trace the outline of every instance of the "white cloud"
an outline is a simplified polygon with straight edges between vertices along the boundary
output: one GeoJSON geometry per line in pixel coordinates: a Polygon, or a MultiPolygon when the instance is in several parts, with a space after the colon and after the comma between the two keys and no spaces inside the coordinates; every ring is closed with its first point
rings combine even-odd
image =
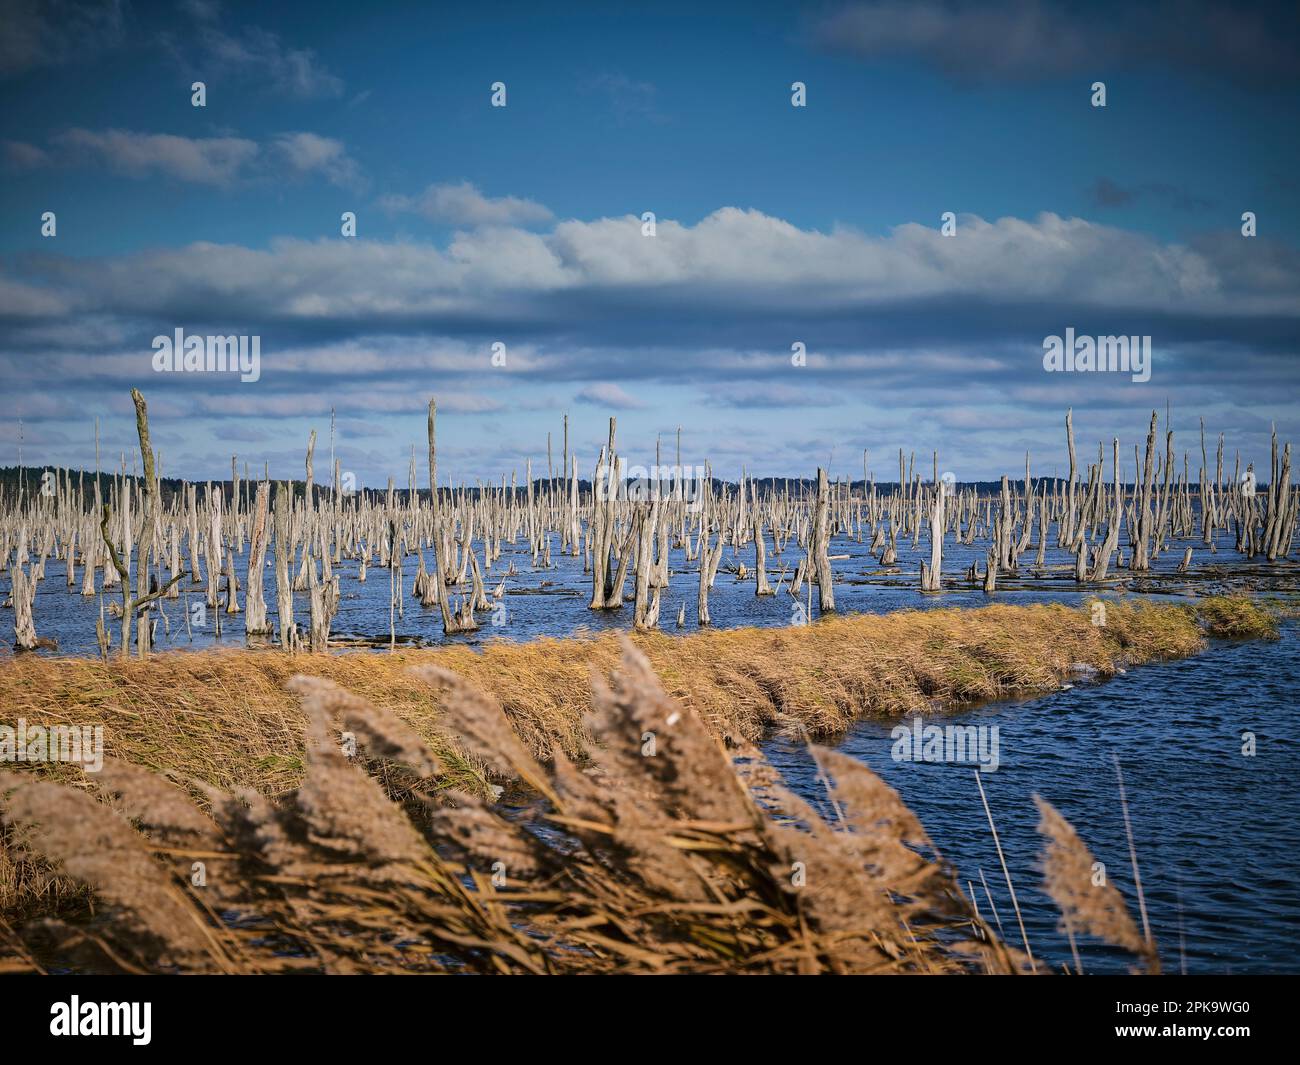
{"type": "Polygon", "coordinates": [[[237,33],[229,33],[214,25],[205,25],[198,28],[200,44],[204,53],[203,65],[219,74],[226,73],[241,77],[265,81],[273,90],[301,99],[338,97],[344,92],[344,82],[326,68],[312,50],[286,47],[275,33],[256,27],[247,27],[237,33]]]}
{"type": "Polygon", "coordinates": [[[1300,307],[1300,267],[1293,253],[1271,256],[1268,270],[1242,275],[1239,250],[1229,244],[1179,245],[1093,222],[1044,214],[1033,221],[962,216],[954,238],[912,223],[878,237],[847,229],[818,233],[754,211],[723,208],[691,227],[661,220],[656,238],[642,237],[636,218],[565,221],[548,234],[498,226],[459,232],[445,249],[430,243],[283,239],[264,250],[206,243],[94,260],[59,260],[54,279],[91,308],[119,313],[170,314],[176,306],[210,306],[230,315],[387,321],[421,317],[482,316],[500,321],[554,319],[581,326],[583,314],[602,315],[599,301],[616,292],[624,308],[648,315],[685,308],[731,317],[782,313],[806,319],[908,305],[909,301],[947,299],[986,304],[1089,306],[1198,315],[1296,314],[1300,307]]]}
{"type": "Polygon", "coordinates": [[[643,408],[645,404],[628,393],[619,385],[608,382],[599,382],[585,386],[575,396],[576,400],[602,407],[626,410],[643,408]]]}
{"type": "Polygon", "coordinates": [[[37,319],[65,315],[69,310],[69,304],[61,293],[0,276],[0,316],[7,317],[37,319]]]}
{"type": "Polygon", "coordinates": [[[290,180],[319,175],[335,185],[352,188],[362,184],[361,170],[340,141],[309,132],[288,132],[277,135],[264,146],[251,139],[233,136],[201,138],[115,129],[96,131],[76,127],[52,137],[53,152],[22,142],[4,142],[5,161],[14,169],[29,169],[47,166],[79,166],[102,167],[126,176],[138,178],[161,176],[190,183],[225,188],[240,182],[275,176],[290,180]]]}
{"type": "Polygon", "coordinates": [[[354,160],[349,157],[342,142],[309,132],[283,133],[273,141],[273,152],[293,173],[301,176],[318,172],[332,183],[344,187],[356,186],[360,180],[360,169],[354,160]]]}
{"type": "Polygon", "coordinates": [[[431,184],[418,196],[391,195],[381,199],[380,204],[387,211],[416,213],[432,221],[464,226],[501,226],[539,224],[550,220],[553,216],[548,209],[532,200],[508,196],[494,198],[485,196],[472,184],[466,181],[458,184],[431,184]]]}
{"type": "Polygon", "coordinates": [[[49,154],[43,149],[29,143],[16,141],[3,141],[4,162],[9,168],[17,170],[25,170],[36,169],[50,164],[49,154]]]}
{"type": "Polygon", "coordinates": [[[71,157],[95,165],[103,165],[123,174],[136,177],[158,174],[193,183],[217,186],[229,186],[258,155],[259,148],[255,141],[236,137],[223,137],[200,139],[163,134],[152,134],[113,129],[98,131],[74,128],[56,136],[52,142],[71,157]]]}

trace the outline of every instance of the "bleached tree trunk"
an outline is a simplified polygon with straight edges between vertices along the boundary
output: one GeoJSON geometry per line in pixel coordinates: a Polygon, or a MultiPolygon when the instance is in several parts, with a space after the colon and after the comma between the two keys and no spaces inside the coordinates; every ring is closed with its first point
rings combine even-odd
{"type": "MultiPolygon", "coordinates": [[[[168,568],[169,577],[173,578],[182,575],[180,548],[180,541],[181,533],[178,525],[174,521],[170,526],[170,562],[168,568]]],[[[177,584],[171,584],[164,596],[168,599],[179,599],[180,593],[177,584]]]]}
{"type": "MultiPolygon", "coordinates": [[[[132,617],[137,617],[137,642],[139,655],[145,658],[150,647],[152,632],[147,609],[149,603],[163,595],[168,587],[181,579],[178,574],[164,587],[148,591],[148,550],[142,538],[137,563],[137,593],[133,599],[130,593],[130,544],[129,491],[122,494],[124,506],[125,550],[119,555],[108,531],[112,518],[112,506],[104,505],[101,518],[101,535],[110,560],[121,582],[122,611],[120,656],[126,658],[130,654],[132,617]]],[[[146,520],[144,527],[151,537],[155,528],[152,519],[153,502],[157,497],[157,481],[154,464],[154,457],[149,438],[146,403],[138,390],[132,389],[131,394],[135,407],[144,474],[142,497],[146,520]]]]}
{"type": "Polygon", "coordinates": [[[305,504],[308,515],[314,511],[314,474],[313,465],[314,449],[317,435],[314,429],[310,433],[305,462],[305,504]]]}
{"type": "Polygon", "coordinates": [[[1111,556],[1118,546],[1120,528],[1123,512],[1122,490],[1118,470],[1119,439],[1113,438],[1113,498],[1111,512],[1108,519],[1107,535],[1097,554],[1090,576],[1091,581],[1096,582],[1104,580],[1107,575],[1111,556]]]}
{"type": "Polygon", "coordinates": [[[308,558],[310,609],[310,650],[314,653],[322,653],[328,650],[330,625],[337,608],[337,589],[334,582],[324,582],[318,579],[316,560],[308,558]]]}
{"type": "Polygon", "coordinates": [[[146,597],[149,591],[149,538],[152,534],[154,521],[154,508],[157,502],[157,489],[155,469],[155,457],[151,445],[145,400],[138,390],[132,388],[131,393],[135,409],[138,439],[143,467],[141,486],[142,505],[141,514],[141,533],[136,564],[136,587],[134,608],[138,611],[136,621],[137,655],[142,659],[147,658],[151,645],[152,631],[146,597]]]}
{"type": "Polygon", "coordinates": [[[276,583],[278,626],[281,646],[285,651],[291,652],[296,649],[294,618],[293,589],[291,570],[293,555],[290,513],[291,502],[289,482],[280,482],[277,486],[274,508],[274,556],[276,583]]]}
{"type": "Polygon", "coordinates": [[[192,583],[196,585],[202,583],[201,572],[199,562],[199,530],[197,508],[197,486],[192,484],[186,488],[188,532],[188,546],[192,583]]]}
{"type": "Polygon", "coordinates": [[[700,628],[711,624],[708,602],[711,569],[710,524],[711,483],[707,482],[699,489],[703,493],[698,546],[699,583],[697,597],[697,618],[700,628]]]}
{"type": "Polygon", "coordinates": [[[1264,547],[1268,562],[1274,562],[1283,551],[1284,543],[1289,544],[1290,537],[1287,525],[1290,490],[1291,444],[1285,445],[1280,466],[1277,457],[1277,437],[1274,429],[1272,449],[1272,467],[1265,520],[1264,547]]]}
{"type": "Polygon", "coordinates": [[[647,515],[643,509],[638,516],[639,533],[637,553],[634,614],[634,624],[637,629],[649,630],[657,627],[660,608],[661,588],[652,582],[652,575],[655,568],[653,554],[660,513],[660,501],[656,495],[647,515]]]}
{"type": "Polygon", "coordinates": [[[224,611],[227,615],[239,614],[240,610],[237,596],[238,590],[238,584],[234,564],[234,549],[226,552],[225,560],[226,582],[226,603],[224,611]]]}
{"type": "Polygon", "coordinates": [[[766,572],[766,550],[763,531],[763,523],[756,486],[751,480],[750,487],[752,498],[752,527],[755,544],[755,595],[760,597],[773,595],[766,572]]]}
{"type": "Polygon", "coordinates": [[[613,543],[617,513],[617,503],[621,479],[616,451],[616,418],[610,417],[608,446],[602,453],[593,483],[592,500],[592,597],[589,605],[590,609],[609,609],[621,606],[621,585],[617,591],[611,587],[610,552],[613,543]]]}
{"type": "Polygon", "coordinates": [[[268,542],[268,518],[269,484],[263,480],[257,486],[253,510],[247,573],[245,627],[247,637],[259,637],[269,634],[264,593],[264,578],[265,558],[268,542]]]}
{"type": "Polygon", "coordinates": [[[33,607],[36,584],[24,570],[23,565],[15,563],[11,572],[13,608],[15,616],[14,625],[16,647],[24,652],[34,650],[38,645],[33,616],[33,607]]]}
{"type": "Polygon", "coordinates": [[[1135,572],[1147,571],[1149,567],[1152,516],[1151,503],[1155,435],[1158,422],[1157,413],[1153,411],[1146,443],[1142,486],[1137,504],[1138,510],[1136,526],[1133,538],[1130,569],[1135,572]]]}
{"type": "Polygon", "coordinates": [[[211,609],[217,609],[220,574],[223,568],[223,551],[222,528],[221,495],[209,498],[210,514],[206,547],[207,559],[207,591],[206,604],[211,609]]]}
{"type": "MultiPolygon", "coordinates": [[[[86,558],[83,569],[82,596],[93,596],[95,592],[95,569],[103,555],[102,542],[90,538],[84,541],[86,558]]],[[[102,511],[101,492],[97,476],[94,488],[94,508],[91,514],[98,514],[102,511]]]]}
{"type": "Polygon", "coordinates": [[[1067,509],[1065,519],[1060,522],[1058,530],[1058,547],[1071,547],[1075,539],[1076,511],[1076,495],[1075,486],[1077,475],[1076,455],[1072,419],[1072,409],[1068,409],[1066,417],[1067,441],[1069,457],[1069,475],[1067,509]]]}
{"type": "Polygon", "coordinates": [[[945,482],[939,479],[936,483],[936,494],[930,520],[931,558],[929,564],[922,562],[921,590],[928,592],[941,591],[942,552],[945,523],[945,482]]]}
{"type": "Polygon", "coordinates": [[[830,533],[830,510],[829,485],[826,471],[822,468],[817,469],[817,493],[815,522],[809,549],[810,566],[815,569],[818,586],[819,613],[826,614],[834,612],[835,608],[832,572],[828,556],[830,533]]]}

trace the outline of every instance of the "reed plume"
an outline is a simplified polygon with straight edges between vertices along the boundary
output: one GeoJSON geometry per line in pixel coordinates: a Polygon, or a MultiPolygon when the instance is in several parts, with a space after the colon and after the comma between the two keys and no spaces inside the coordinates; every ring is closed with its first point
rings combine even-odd
{"type": "Polygon", "coordinates": [[[1123,948],[1140,957],[1149,967],[1158,963],[1155,944],[1145,939],[1138,930],[1120,892],[1106,878],[1095,871],[1096,860],[1070,823],[1047,801],[1035,794],[1034,799],[1040,814],[1038,830],[1045,840],[1042,862],[1045,889],[1061,911],[1061,931],[1072,938],[1078,932],[1123,948]]]}

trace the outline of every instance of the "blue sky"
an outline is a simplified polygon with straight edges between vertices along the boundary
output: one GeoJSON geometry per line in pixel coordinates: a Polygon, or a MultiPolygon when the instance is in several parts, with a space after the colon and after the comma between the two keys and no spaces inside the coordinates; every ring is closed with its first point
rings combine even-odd
{"type": "Polygon", "coordinates": [[[1017,470],[1030,449],[1037,473],[1061,470],[1064,408],[1072,405],[1081,441],[1137,440],[1152,409],[1171,407],[1178,446],[1194,449],[1197,419],[1259,462],[1272,424],[1296,436],[1300,244],[1295,126],[1300,89],[1300,24],[1293,6],[900,3],[572,5],[385,5],[376,13],[291,4],[2,2],[6,34],[0,53],[0,463],[29,463],[91,463],[95,415],[109,456],[131,447],[130,386],[146,392],[166,472],[198,478],[228,474],[231,453],[278,476],[298,475],[307,434],[338,414],[337,453],[362,484],[405,483],[410,444],[422,444],[424,402],[439,396],[446,473],[473,481],[541,465],[566,412],[585,474],[614,413],[624,450],[635,463],[682,425],[687,461],[711,460],[718,473],[861,475],[863,448],[883,479],[903,446],[968,479],[1017,470]],[[261,336],[262,379],[153,373],[151,339],[175,330],[261,336]],[[1042,339],[1070,328],[1095,335],[1150,334],[1155,351],[1150,382],[1115,374],[1046,374],[1042,339]],[[340,236],[341,212],[357,213],[357,237],[340,236]],[[1090,106],[1092,82],[1106,82],[1107,107],[1090,106]],[[1241,212],[1257,214],[1258,236],[1241,236],[1241,212]],[[793,81],[807,84],[807,107],[790,106],[793,81]],[[202,80],[208,106],[192,107],[190,84],[202,80]],[[506,83],[507,107],[489,105],[495,81],[506,83]],[[56,212],[57,236],[40,235],[44,211],[56,212]],[[790,365],[793,342],[806,344],[807,366],[790,365]],[[956,235],[939,233],[944,211],[958,215],[956,235]],[[506,366],[490,365],[492,343],[506,344],[506,366]],[[656,235],[641,235],[643,211],[656,212],[656,235]]]}

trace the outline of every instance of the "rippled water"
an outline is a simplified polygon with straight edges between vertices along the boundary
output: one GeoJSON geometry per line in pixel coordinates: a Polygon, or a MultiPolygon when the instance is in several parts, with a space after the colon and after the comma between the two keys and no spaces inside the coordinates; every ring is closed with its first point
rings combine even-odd
{"type": "MultiPolygon", "coordinates": [[[[1139,918],[1113,759],[1120,758],[1149,918],[1166,971],[1196,973],[1275,973],[1300,971],[1300,790],[1300,722],[1295,709],[1300,680],[1295,644],[1300,625],[1289,621],[1282,642],[1218,643],[1196,658],[1135,668],[1121,677],[1027,701],[995,704],[925,722],[999,727],[1000,768],[981,775],[1035,956],[1058,968],[1071,960],[1068,942],[1056,929],[1057,909],[1039,888],[1037,814],[1031,796],[1037,792],[1058,808],[1077,830],[1139,918]],[[1243,756],[1243,732],[1256,736],[1256,755],[1243,756]]],[[[919,816],[939,850],[958,870],[963,886],[972,883],[984,918],[994,924],[979,876],[982,868],[1008,941],[1020,944],[1013,910],[971,766],[893,761],[892,721],[858,723],[836,746],[880,772],[919,816]]],[[[827,793],[804,747],[774,740],[766,745],[768,755],[801,794],[824,807],[827,793]]],[[[1079,948],[1085,972],[1124,972],[1130,956],[1083,939],[1079,948]]]]}

